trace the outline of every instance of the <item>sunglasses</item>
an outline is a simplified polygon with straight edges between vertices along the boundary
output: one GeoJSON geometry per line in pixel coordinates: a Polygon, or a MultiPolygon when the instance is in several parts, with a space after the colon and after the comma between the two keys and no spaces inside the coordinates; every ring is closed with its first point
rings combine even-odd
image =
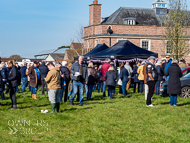
{"type": "Polygon", "coordinates": [[[167,57],[165,58],[169,58],[171,57],[167,57]]]}

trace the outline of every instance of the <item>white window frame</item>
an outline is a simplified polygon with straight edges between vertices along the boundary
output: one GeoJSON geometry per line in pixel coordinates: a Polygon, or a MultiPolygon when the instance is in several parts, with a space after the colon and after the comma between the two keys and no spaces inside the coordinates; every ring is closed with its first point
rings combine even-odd
{"type": "Polygon", "coordinates": [[[127,40],[129,39],[123,38],[119,38],[118,37],[117,42],[127,40]]]}
{"type": "MultiPolygon", "coordinates": [[[[189,51],[190,49],[190,40],[189,42],[189,51]]],[[[190,57],[190,52],[189,55],[190,57]]]]}
{"type": "Polygon", "coordinates": [[[95,47],[98,45],[99,41],[98,39],[95,39],[95,47]]]}
{"type": "Polygon", "coordinates": [[[140,42],[141,47],[140,45],[141,49],[142,47],[142,42],[144,41],[148,41],[148,49],[146,50],[151,51],[151,40],[149,39],[141,39],[140,42]]]}
{"type": "Polygon", "coordinates": [[[87,41],[87,49],[89,49],[89,41],[87,41]]]}

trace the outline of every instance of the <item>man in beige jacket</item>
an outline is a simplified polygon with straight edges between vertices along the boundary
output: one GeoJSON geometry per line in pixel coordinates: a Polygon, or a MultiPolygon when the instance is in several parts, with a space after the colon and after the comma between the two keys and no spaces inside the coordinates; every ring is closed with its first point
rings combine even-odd
{"type": "Polygon", "coordinates": [[[142,94],[143,92],[144,78],[143,69],[143,68],[145,64],[145,62],[142,62],[142,65],[139,67],[138,68],[137,73],[139,74],[138,78],[140,81],[140,90],[142,94]]]}
{"type": "Polygon", "coordinates": [[[54,66],[55,65],[51,62],[47,64],[48,67],[50,71],[48,73],[45,80],[46,80],[48,87],[49,91],[48,92],[49,100],[51,103],[51,110],[53,110],[49,113],[59,112],[60,104],[60,100],[61,84],[61,80],[60,69],[54,66]]]}

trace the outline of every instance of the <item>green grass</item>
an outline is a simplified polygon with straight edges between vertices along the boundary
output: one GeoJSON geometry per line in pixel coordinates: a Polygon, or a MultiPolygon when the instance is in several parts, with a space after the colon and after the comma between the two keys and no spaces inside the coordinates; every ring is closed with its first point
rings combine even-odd
{"type": "Polygon", "coordinates": [[[69,105],[69,102],[65,103],[61,103],[60,113],[56,114],[42,114],[40,109],[48,109],[50,112],[50,103],[47,97],[42,96],[40,91],[38,91],[38,100],[33,100],[29,92],[21,93],[17,94],[18,110],[13,110],[7,109],[11,106],[11,102],[8,96],[6,96],[6,100],[1,101],[0,110],[0,140],[2,143],[7,142],[59,142],[72,143],[79,142],[84,143],[93,142],[102,143],[100,142],[114,143],[118,142],[129,143],[135,142],[136,143],[165,142],[169,143],[190,142],[190,99],[186,99],[178,97],[178,107],[171,107],[169,104],[169,97],[164,98],[159,96],[154,97],[152,103],[156,106],[153,108],[147,108],[145,105],[144,94],[134,94],[129,92],[129,97],[125,98],[121,98],[121,96],[116,96],[116,98],[112,100],[108,98],[102,98],[102,94],[95,92],[93,94],[94,101],[84,101],[84,106],[80,107],[76,101],[74,106],[69,105]],[[12,130],[14,126],[18,131],[14,134],[10,134],[10,127],[12,130]],[[19,121],[24,122],[25,120],[27,124],[22,123],[22,127],[20,124],[16,125],[19,121]],[[37,122],[42,124],[37,124],[37,122]]]}

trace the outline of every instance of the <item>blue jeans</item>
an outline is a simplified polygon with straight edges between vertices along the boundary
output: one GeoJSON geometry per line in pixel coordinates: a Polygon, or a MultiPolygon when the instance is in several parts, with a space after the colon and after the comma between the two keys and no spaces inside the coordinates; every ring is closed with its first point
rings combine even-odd
{"type": "Polygon", "coordinates": [[[18,86],[16,86],[16,93],[18,93],[18,86]]]}
{"type": "Polygon", "coordinates": [[[25,90],[26,84],[27,86],[27,77],[23,77],[25,78],[22,78],[22,92],[26,91],[25,90]]]}
{"type": "Polygon", "coordinates": [[[160,81],[157,81],[156,84],[155,95],[159,95],[160,83],[160,81]]]}
{"type": "Polygon", "coordinates": [[[37,88],[31,87],[31,90],[32,94],[36,94],[37,92],[37,88]]]}
{"type": "Polygon", "coordinates": [[[106,81],[103,81],[103,93],[105,93],[106,89],[106,81]]]}
{"type": "Polygon", "coordinates": [[[170,95],[170,104],[171,106],[176,105],[177,105],[177,95],[172,96],[174,95],[170,95]]]}
{"type": "Polygon", "coordinates": [[[124,97],[127,93],[126,92],[126,86],[127,82],[122,82],[122,92],[124,97]]]}
{"type": "Polygon", "coordinates": [[[94,84],[88,84],[88,88],[87,97],[89,99],[91,99],[92,92],[94,87],[94,84]]]}
{"type": "Polygon", "coordinates": [[[102,93],[103,91],[103,82],[98,82],[97,88],[99,93],[100,92],[100,88],[102,93]]]}
{"type": "Polygon", "coordinates": [[[73,91],[73,88],[68,94],[69,98],[70,97],[73,91]]]}
{"type": "Polygon", "coordinates": [[[63,96],[63,92],[64,92],[66,87],[65,87],[63,83],[62,86],[60,94],[60,103],[62,100],[63,96]]]}
{"type": "Polygon", "coordinates": [[[108,96],[110,96],[110,99],[113,99],[112,94],[116,93],[115,92],[115,87],[113,86],[108,86],[108,96]]]}
{"type": "Polygon", "coordinates": [[[143,93],[143,89],[144,81],[142,80],[140,80],[140,92],[143,93]]]}
{"type": "Polygon", "coordinates": [[[86,88],[86,97],[87,99],[88,91],[88,86],[89,85],[85,84],[86,88]]]}
{"type": "Polygon", "coordinates": [[[79,92],[80,98],[79,105],[83,104],[84,92],[84,84],[82,82],[78,81],[73,81],[73,91],[72,95],[70,99],[71,102],[73,102],[76,95],[78,91],[78,87],[79,88],[79,92]]]}
{"type": "Polygon", "coordinates": [[[96,83],[93,87],[93,90],[96,90],[96,83]]]}

